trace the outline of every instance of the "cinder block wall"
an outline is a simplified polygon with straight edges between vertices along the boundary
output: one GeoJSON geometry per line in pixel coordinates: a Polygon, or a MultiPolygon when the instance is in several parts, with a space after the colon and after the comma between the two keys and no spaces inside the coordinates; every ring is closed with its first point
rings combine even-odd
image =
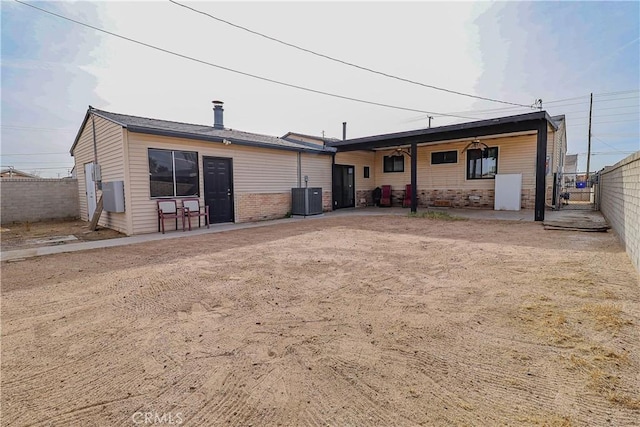
{"type": "Polygon", "coordinates": [[[640,151],[613,165],[605,168],[600,175],[600,210],[618,235],[636,268],[640,271],[640,151]]]}
{"type": "Polygon", "coordinates": [[[72,219],[79,218],[78,187],[77,179],[37,179],[15,178],[1,178],[0,183],[0,223],[5,224],[16,222],[35,222],[56,219],[72,219]]]}

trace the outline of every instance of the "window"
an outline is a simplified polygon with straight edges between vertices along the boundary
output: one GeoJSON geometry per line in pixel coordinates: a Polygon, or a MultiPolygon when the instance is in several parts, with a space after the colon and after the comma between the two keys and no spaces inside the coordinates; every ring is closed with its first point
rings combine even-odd
{"type": "Polygon", "coordinates": [[[364,166],[364,176],[365,180],[366,178],[370,178],[370,167],[368,166],[364,166]]]}
{"type": "Polygon", "coordinates": [[[152,149],[148,149],[149,165],[150,187],[151,197],[164,197],[199,196],[198,156],[198,152],[152,149]]]}
{"type": "Polygon", "coordinates": [[[390,172],[404,172],[404,156],[384,156],[384,169],[383,169],[385,173],[390,172]]]}
{"type": "Polygon", "coordinates": [[[491,147],[484,150],[476,149],[471,149],[467,151],[467,179],[494,179],[495,174],[497,173],[498,157],[498,147],[491,147]]]}
{"type": "Polygon", "coordinates": [[[454,151],[436,152],[431,153],[431,164],[457,163],[458,161],[457,150],[452,150],[454,151]]]}

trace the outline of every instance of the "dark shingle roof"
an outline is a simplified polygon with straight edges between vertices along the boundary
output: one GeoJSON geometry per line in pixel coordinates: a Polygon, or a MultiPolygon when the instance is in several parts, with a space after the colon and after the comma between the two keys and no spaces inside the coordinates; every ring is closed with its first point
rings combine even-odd
{"type": "Polygon", "coordinates": [[[216,129],[212,126],[185,123],[127,115],[90,108],[90,112],[120,125],[132,132],[167,136],[216,142],[228,141],[233,144],[279,149],[323,153],[334,153],[335,149],[280,138],[272,136],[229,129],[216,129]]]}

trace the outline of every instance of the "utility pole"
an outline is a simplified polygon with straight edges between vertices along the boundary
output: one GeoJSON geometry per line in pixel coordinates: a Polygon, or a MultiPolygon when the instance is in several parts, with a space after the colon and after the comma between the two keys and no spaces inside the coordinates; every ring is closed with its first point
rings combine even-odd
{"type": "Polygon", "coordinates": [[[434,117],[432,116],[428,116],[428,128],[431,128],[431,122],[434,117]]]}
{"type": "Polygon", "coordinates": [[[587,155],[586,176],[586,180],[588,186],[589,184],[589,173],[590,165],[591,143],[591,139],[592,135],[591,131],[592,127],[592,121],[593,99],[593,93],[591,93],[590,96],[590,107],[589,116],[588,139],[588,148],[587,155]]]}

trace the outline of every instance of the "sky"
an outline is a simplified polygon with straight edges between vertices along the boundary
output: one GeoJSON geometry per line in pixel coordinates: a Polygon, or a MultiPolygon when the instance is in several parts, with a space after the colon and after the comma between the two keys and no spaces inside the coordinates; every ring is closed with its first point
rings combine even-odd
{"type": "Polygon", "coordinates": [[[342,138],[342,122],[347,122],[347,138],[424,128],[432,115],[432,127],[528,112],[537,98],[551,115],[567,115],[568,153],[579,153],[579,169],[585,170],[588,134],[589,94],[594,93],[591,171],[613,164],[640,149],[640,2],[184,2],[194,8],[229,22],[312,51],[398,77],[466,94],[523,105],[515,106],[437,90],[365,71],[280,44],[166,1],[156,2],[34,2],[30,4],[123,36],[209,63],[293,85],[400,108],[390,108],[328,96],[268,82],[165,53],[75,24],[10,0],[1,1],[1,165],[48,177],[67,176],[74,163],[69,151],[89,105],[112,112],[199,124],[213,124],[212,100],[223,100],[225,127],[282,137],[288,131],[342,138]]]}

